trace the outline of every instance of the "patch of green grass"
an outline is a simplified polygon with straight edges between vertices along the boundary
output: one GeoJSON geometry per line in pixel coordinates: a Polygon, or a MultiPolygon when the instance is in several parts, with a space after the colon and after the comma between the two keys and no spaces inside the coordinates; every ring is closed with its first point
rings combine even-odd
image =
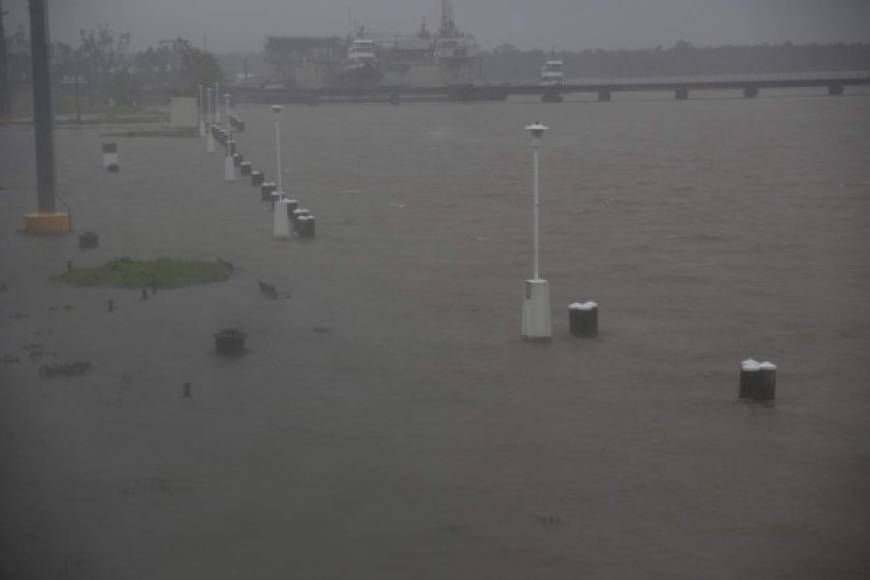
{"type": "Polygon", "coordinates": [[[234,266],[230,263],[219,259],[214,262],[162,258],[149,261],[140,261],[127,258],[121,258],[100,266],[88,268],[75,268],[56,278],[60,281],[77,286],[106,286],[126,288],[174,288],[193,285],[224,281],[231,276],[234,266]]]}

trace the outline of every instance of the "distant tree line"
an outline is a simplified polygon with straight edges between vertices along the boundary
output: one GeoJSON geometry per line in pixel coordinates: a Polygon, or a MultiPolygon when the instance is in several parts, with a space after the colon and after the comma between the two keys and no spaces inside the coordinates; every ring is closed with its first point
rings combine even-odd
{"type": "Polygon", "coordinates": [[[566,78],[658,77],[793,73],[870,70],[870,44],[793,44],[789,42],[776,45],[764,44],[752,46],[698,47],[682,40],[672,47],[636,50],[587,50],[579,52],[553,51],[522,51],[510,45],[503,45],[482,55],[483,76],[489,81],[504,82],[517,82],[537,78],[541,65],[548,59],[564,60],[566,78]]]}
{"type": "MultiPolygon", "coordinates": [[[[61,94],[69,93],[74,88],[92,103],[104,104],[109,103],[131,106],[137,103],[143,90],[195,95],[199,84],[210,85],[223,80],[221,68],[213,55],[195,47],[186,39],[180,38],[134,53],[129,50],[130,36],[126,34],[116,34],[108,28],[81,31],[78,46],[56,41],[51,47],[52,67],[52,82],[61,94]]],[[[15,33],[7,37],[7,64],[9,81],[15,83],[29,83],[31,76],[30,40],[23,26],[19,26],[15,33]]]]}

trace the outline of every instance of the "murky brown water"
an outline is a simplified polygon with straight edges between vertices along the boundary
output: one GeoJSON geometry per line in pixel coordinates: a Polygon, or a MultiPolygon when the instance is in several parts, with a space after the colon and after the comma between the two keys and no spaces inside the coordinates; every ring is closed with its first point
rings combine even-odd
{"type": "MultiPolygon", "coordinates": [[[[23,213],[34,205],[31,129],[0,128],[0,283],[0,355],[18,356],[21,362],[0,365],[1,569],[11,578],[151,579],[156,578],[863,578],[870,563],[870,364],[870,98],[788,93],[780,98],[669,100],[639,96],[610,103],[288,107],[284,119],[288,190],[318,217],[318,238],[310,243],[272,241],[270,214],[248,182],[223,183],[221,156],[208,157],[199,139],[119,139],[122,173],[100,170],[101,128],[61,129],[56,133],[59,173],[78,229],[99,232],[101,248],[82,252],[75,237],[40,239],[19,235],[23,213]],[[159,292],[143,303],[136,291],[66,288],[47,281],[71,260],[84,266],[120,256],[163,256],[230,259],[239,272],[226,284],[159,292]],[[551,125],[543,161],[543,270],[552,285],[555,341],[547,347],[519,341],[521,283],[530,273],[530,162],[522,126],[537,119],[551,125]],[[778,401],[771,408],[737,402],[737,362],[750,356],[779,364],[778,401]],[[567,305],[582,298],[601,303],[601,339],[583,342],[567,336],[567,305]],[[211,332],[230,325],[245,328],[250,351],[243,359],[224,361],[212,354],[211,332]],[[95,369],[83,379],[40,378],[38,365],[90,359],[95,369]],[[259,277],[292,296],[270,301],[256,289],[259,277]],[[182,398],[184,382],[192,383],[192,399],[182,398]]],[[[239,137],[240,150],[274,178],[270,113],[242,107],[249,131],[239,137]]]]}

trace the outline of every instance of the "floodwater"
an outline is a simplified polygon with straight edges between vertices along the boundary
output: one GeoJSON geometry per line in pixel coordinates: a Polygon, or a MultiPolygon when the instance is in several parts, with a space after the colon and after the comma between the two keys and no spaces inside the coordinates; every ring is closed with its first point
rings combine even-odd
{"type": "MultiPolygon", "coordinates": [[[[76,236],[45,240],[20,234],[23,214],[35,205],[31,128],[0,128],[0,322],[0,466],[0,572],[14,579],[531,578],[617,579],[866,578],[870,555],[870,95],[829,98],[807,90],[747,100],[711,95],[684,102],[639,95],[612,102],[297,106],[287,107],[282,118],[286,190],[317,216],[317,239],[272,241],[270,210],[246,180],[224,183],[221,154],[209,156],[199,138],[107,138],[102,134],[127,128],[61,128],[55,133],[61,191],[73,209],[74,226],[100,234],[100,249],[79,250],[76,236]],[[158,292],[142,302],[138,290],[72,289],[50,281],[69,261],[87,266],[122,256],[227,259],[238,267],[229,283],[158,292]],[[542,160],[542,268],[553,289],[554,342],[534,346],[519,340],[522,281],[531,276],[530,154],[522,127],[533,120],[550,124],[542,160]],[[750,357],[779,364],[777,401],[767,406],[737,401],[738,363],[750,357]],[[568,336],[567,305],[589,298],[601,304],[601,335],[596,341],[568,336]],[[241,359],[221,360],[213,352],[212,332],[229,326],[246,330],[248,353],[241,359]],[[39,365],[90,360],[94,370],[81,378],[40,378],[39,365]],[[118,175],[101,171],[100,142],[117,141],[123,167],[118,175]],[[257,278],[275,285],[283,296],[275,301],[258,292],[257,278]]],[[[256,106],[238,108],[249,129],[238,137],[240,151],[274,179],[272,113],[256,106]]]]}

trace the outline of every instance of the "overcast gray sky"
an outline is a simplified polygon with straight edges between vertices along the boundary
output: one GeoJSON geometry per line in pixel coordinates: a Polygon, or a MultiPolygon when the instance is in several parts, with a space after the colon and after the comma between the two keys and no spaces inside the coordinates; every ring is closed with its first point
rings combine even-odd
{"type": "MultiPolygon", "coordinates": [[[[475,35],[485,49],[507,42],[522,48],[604,49],[670,46],[682,38],[697,45],[749,44],[765,42],[870,42],[870,0],[453,0],[457,22],[462,29],[475,35]]],[[[118,31],[132,33],[134,47],[141,48],[182,35],[201,46],[206,36],[209,49],[220,51],[259,51],[266,35],[345,35],[350,19],[378,33],[413,33],[425,15],[434,28],[440,18],[440,0],[50,0],[52,35],[54,40],[75,41],[79,30],[105,24],[118,31]]],[[[11,27],[26,20],[27,0],[2,0],[11,17],[11,27]]]]}

